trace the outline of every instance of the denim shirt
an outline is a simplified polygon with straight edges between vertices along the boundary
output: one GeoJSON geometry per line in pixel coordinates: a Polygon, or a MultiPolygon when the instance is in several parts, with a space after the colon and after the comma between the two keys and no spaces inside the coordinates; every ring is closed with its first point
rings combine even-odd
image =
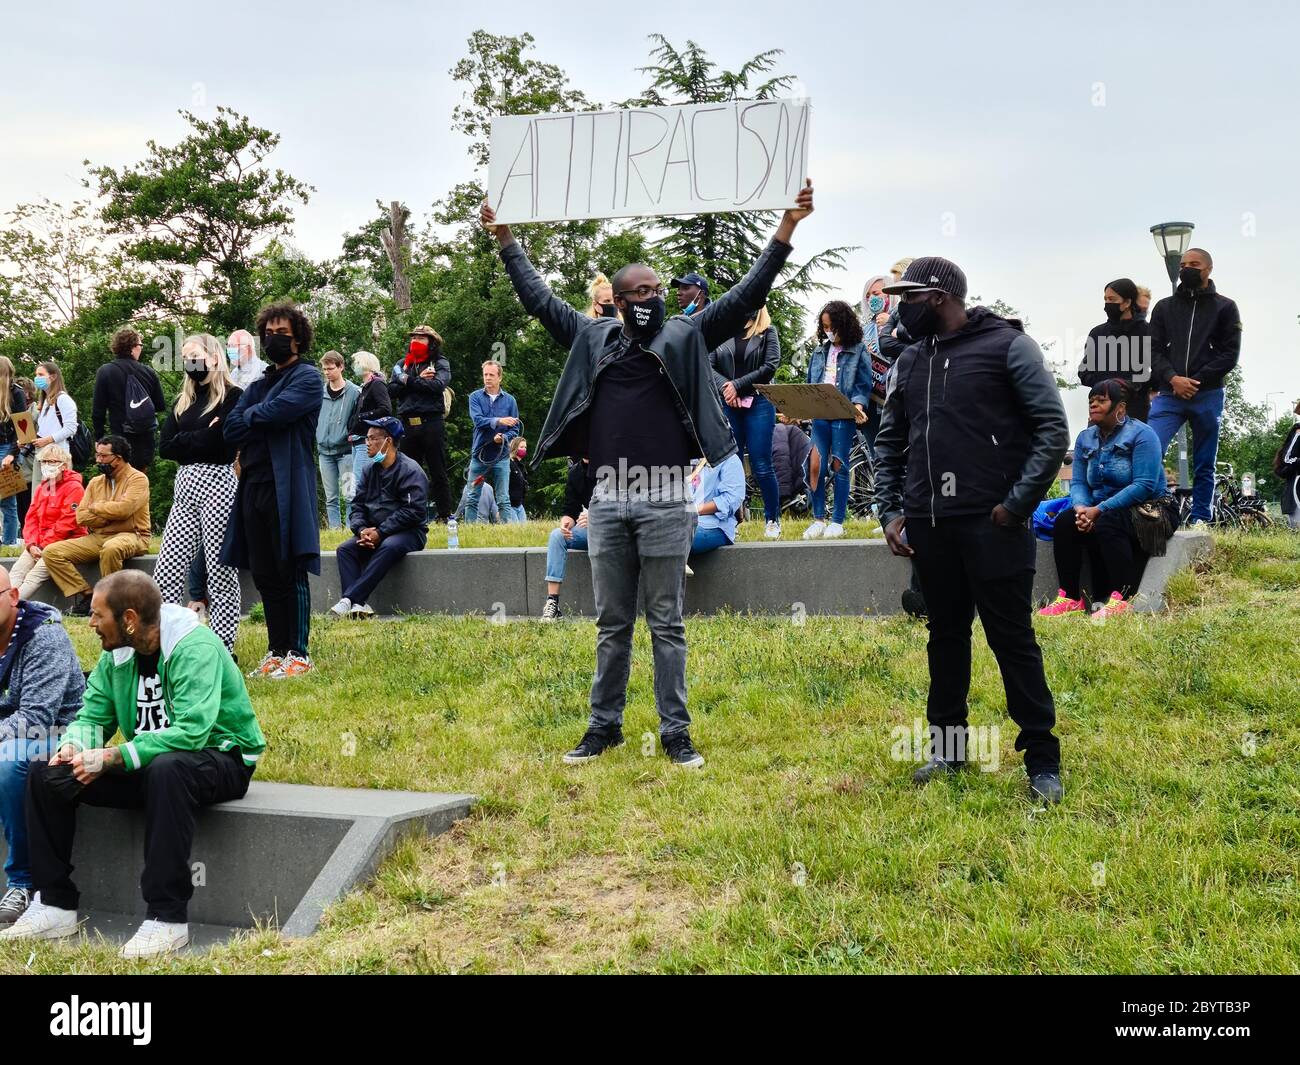
{"type": "MultiPolygon", "coordinates": [[[[850,402],[862,405],[865,409],[870,400],[872,385],[870,359],[864,342],[840,350],[837,363],[836,383],[839,390],[850,402]]],[[[825,341],[813,351],[808,366],[807,383],[820,384],[824,381],[826,365],[831,345],[829,341],[825,341]]]]}
{"type": "Polygon", "coordinates": [[[698,515],[698,528],[719,528],[731,543],[735,542],[738,512],[745,499],[745,478],[743,461],[734,453],[721,463],[719,467],[705,466],[698,476],[699,485],[693,485],[692,499],[696,505],[711,501],[717,505],[717,513],[698,515]]]}
{"type": "Polygon", "coordinates": [[[1072,504],[1076,506],[1096,506],[1103,511],[1119,509],[1164,496],[1167,488],[1158,437],[1151,427],[1131,417],[1120,424],[1107,440],[1102,441],[1099,428],[1089,424],[1076,439],[1070,492],[1072,504]]]}

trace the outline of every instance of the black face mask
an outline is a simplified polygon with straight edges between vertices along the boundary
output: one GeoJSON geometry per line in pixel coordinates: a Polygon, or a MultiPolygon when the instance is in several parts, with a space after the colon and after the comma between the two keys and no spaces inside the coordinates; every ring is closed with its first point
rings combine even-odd
{"type": "Polygon", "coordinates": [[[917,340],[937,334],[942,327],[934,304],[928,300],[918,303],[903,302],[899,308],[899,320],[911,337],[917,340]]]}
{"type": "Polygon", "coordinates": [[[601,317],[612,318],[617,317],[618,313],[617,307],[612,303],[607,304],[601,304],[600,307],[601,317]]]}
{"type": "Polygon", "coordinates": [[[658,333],[664,322],[666,311],[665,300],[661,297],[654,297],[640,302],[628,301],[623,316],[625,331],[631,336],[642,339],[651,337],[658,333]]]}
{"type": "Polygon", "coordinates": [[[1139,321],[1145,321],[1147,318],[1147,311],[1141,308],[1134,307],[1134,318],[1139,321]]]}
{"type": "Polygon", "coordinates": [[[1179,273],[1179,279],[1181,284],[1189,289],[1195,289],[1201,287],[1202,281],[1201,272],[1199,269],[1191,267],[1183,267],[1179,273]]]}
{"type": "Polygon", "coordinates": [[[112,477],[114,470],[114,463],[105,463],[101,462],[96,464],[101,473],[107,476],[112,477]]]}
{"type": "Polygon", "coordinates": [[[1104,303],[1104,312],[1108,321],[1112,323],[1120,321],[1123,313],[1120,305],[1116,303],[1104,303]]]}
{"type": "Polygon", "coordinates": [[[263,348],[267,355],[277,366],[282,365],[293,357],[291,337],[278,334],[270,334],[264,338],[263,348]]]}
{"type": "Polygon", "coordinates": [[[209,372],[208,368],[205,366],[201,368],[193,368],[187,367],[185,371],[187,376],[197,385],[203,383],[209,372]]]}

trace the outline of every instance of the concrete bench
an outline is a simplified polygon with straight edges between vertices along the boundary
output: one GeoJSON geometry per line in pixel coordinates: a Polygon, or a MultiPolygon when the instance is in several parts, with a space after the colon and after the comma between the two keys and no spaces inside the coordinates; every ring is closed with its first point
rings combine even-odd
{"type": "MultiPolygon", "coordinates": [[[[469,795],[335,788],[255,781],[242,800],[206,807],[199,812],[191,858],[194,893],[189,909],[192,943],[198,947],[225,941],[234,931],[267,921],[289,936],[307,936],[316,930],[325,908],[370,878],[401,840],[410,835],[438,835],[467,814],[475,798],[469,795]]],[[[145,915],[140,890],[144,837],[143,811],[80,806],[72,864],[88,929],[114,940],[129,938],[145,915]]]]}
{"type": "MultiPolygon", "coordinates": [[[[693,563],[695,575],[686,582],[686,612],[706,616],[725,610],[743,613],[828,615],[893,614],[901,612],[900,595],[909,582],[911,564],[892,555],[883,539],[862,540],[747,542],[719,549],[693,563]]],[[[423,550],[407,556],[392,570],[370,601],[379,614],[479,614],[498,617],[538,617],[545,602],[546,550],[540,547],[423,550]]],[[[1213,545],[1208,533],[1179,531],[1170,542],[1166,556],[1149,561],[1134,605],[1140,610],[1163,610],[1165,586],[1173,573],[1208,555],[1213,545]]],[[[589,560],[585,552],[570,552],[563,594],[563,609],[567,615],[592,616],[594,611],[589,560]]],[[[322,575],[310,579],[312,609],[324,613],[342,595],[334,552],[322,556],[322,575]]],[[[1051,543],[1039,541],[1035,597],[1043,603],[1053,598],[1058,586],[1051,543]]],[[[260,600],[247,572],[241,574],[244,611],[260,600]]],[[[36,597],[57,604],[65,601],[52,583],[45,584],[36,597]]],[[[152,572],[155,556],[147,555],[128,561],[128,566],[152,572]]],[[[83,566],[81,571],[92,585],[98,576],[97,567],[83,566]]]]}

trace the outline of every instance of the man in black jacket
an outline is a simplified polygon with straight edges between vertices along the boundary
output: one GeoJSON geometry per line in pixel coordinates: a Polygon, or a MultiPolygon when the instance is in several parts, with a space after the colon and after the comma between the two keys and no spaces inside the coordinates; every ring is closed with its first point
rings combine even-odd
{"type": "Polygon", "coordinates": [[[392,368],[388,389],[405,429],[401,447],[403,454],[428,467],[430,490],[437,508],[439,522],[446,523],[452,515],[453,508],[446,470],[445,414],[446,410],[445,390],[450,386],[451,374],[449,362],[442,352],[442,340],[438,333],[426,324],[415,328],[409,336],[407,354],[392,368]]]}
{"type": "Polygon", "coordinates": [[[691,745],[686,704],[686,641],[682,610],[686,562],[697,516],[687,488],[691,460],[702,455],[715,467],[738,450],[716,394],[708,352],[732,336],[762,306],[788,255],[795,226],[814,209],[810,181],[798,195],[796,207],[786,211],[774,237],[743,280],[696,315],[665,318],[664,288],[653,269],[637,263],[614,273],[612,287],[621,318],[589,319],[553,294],[529,262],[507,226],[495,224],[495,212],[484,202],[481,223],[499,239],[501,257],[522,304],[569,354],[540,437],[536,462],[556,453],[590,461],[596,482],[588,512],[589,549],[597,616],[597,665],[591,693],[591,724],[578,746],[563,757],[567,765],[586,761],[623,742],[622,721],[640,584],[653,645],[656,705],[665,752],[675,765],[694,769],[705,761],[691,745]]]}
{"type": "Polygon", "coordinates": [[[1190,422],[1192,434],[1193,494],[1189,525],[1210,520],[1218,442],[1224,403],[1224,379],[1238,364],[1242,325],[1235,301],[1219,295],[1210,277],[1213,259],[1204,249],[1190,248],[1182,256],[1179,284],[1174,295],[1158,301],[1151,313],[1150,330],[1154,368],[1152,385],[1159,390],[1151,405],[1148,423],[1157,434],[1163,453],[1183,423],[1190,422]]]}
{"type": "Polygon", "coordinates": [[[1055,382],[1038,347],[1017,321],[1003,319],[983,307],[965,310],[966,278],[956,265],[939,257],[917,258],[886,292],[903,294],[899,320],[915,340],[892,368],[876,449],[876,489],[887,540],[894,554],[914,559],[928,611],[930,687],[926,710],[931,732],[931,757],[912,777],[919,784],[965,765],[972,622],[977,609],[1003,678],[1009,714],[1021,728],[1015,747],[1024,751],[1032,791],[1046,802],[1060,802],[1059,744],[1052,732],[1056,716],[1031,618],[1036,546],[1027,521],[1055,478],[1069,443],[1068,424],[1055,382]]]}
{"type": "Polygon", "coordinates": [[[157,427],[157,415],[164,412],[166,405],[159,379],[152,366],[139,361],[143,348],[141,335],[131,327],[117,330],[111,341],[112,359],[98,369],[94,383],[92,416],[95,440],[106,436],[106,422],[112,435],[122,436],[130,446],[130,465],[147,474],[155,455],[155,438],[157,427]]]}
{"type": "Polygon", "coordinates": [[[370,466],[363,474],[349,510],[349,524],[355,536],[338,547],[337,557],[343,596],[330,610],[338,617],[366,618],[375,614],[367,602],[374,589],[393,566],[408,553],[424,549],[427,537],[427,513],[428,482],[420,466],[408,456],[398,452],[398,442],[403,436],[403,426],[395,416],[366,421],[365,442],[370,466]]]}

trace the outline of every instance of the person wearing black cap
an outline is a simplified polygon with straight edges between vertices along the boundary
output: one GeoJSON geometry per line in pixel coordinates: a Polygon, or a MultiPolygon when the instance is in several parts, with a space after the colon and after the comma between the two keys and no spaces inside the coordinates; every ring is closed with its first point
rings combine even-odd
{"type": "Polygon", "coordinates": [[[966,309],[967,278],[955,264],[938,257],[917,258],[886,292],[901,294],[900,321],[914,341],[893,366],[876,446],[876,492],[888,544],[895,555],[914,558],[928,613],[930,759],[912,775],[917,784],[964,767],[973,619],[977,610],[1004,680],[1008,712],[1021,728],[1015,748],[1023,750],[1032,793],[1048,803],[1062,798],[1054,705],[1031,622],[1036,545],[1026,522],[1053,482],[1069,444],[1068,423],[1055,381],[1038,347],[1017,321],[1004,319],[982,306],[966,309]]]}
{"type": "Polygon", "coordinates": [[[1103,308],[1107,320],[1090,331],[1078,372],[1081,383],[1091,388],[1107,380],[1121,380],[1130,386],[1127,416],[1142,422],[1147,422],[1150,405],[1149,384],[1153,370],[1149,324],[1137,317],[1138,288],[1131,279],[1121,278],[1111,282],[1105,287],[1103,308]]]}
{"type": "Polygon", "coordinates": [[[709,296],[710,288],[708,280],[702,275],[696,272],[687,272],[681,276],[672,278],[670,284],[676,288],[677,302],[682,313],[691,316],[701,311],[711,302],[709,296]]]}
{"type": "Polygon", "coordinates": [[[369,461],[349,509],[349,524],[355,536],[340,545],[336,554],[343,596],[330,610],[337,617],[367,618],[375,614],[367,602],[374,589],[394,565],[408,553],[424,549],[427,537],[427,507],[429,482],[419,464],[397,449],[405,428],[399,419],[390,416],[366,421],[365,443],[369,461]]]}

